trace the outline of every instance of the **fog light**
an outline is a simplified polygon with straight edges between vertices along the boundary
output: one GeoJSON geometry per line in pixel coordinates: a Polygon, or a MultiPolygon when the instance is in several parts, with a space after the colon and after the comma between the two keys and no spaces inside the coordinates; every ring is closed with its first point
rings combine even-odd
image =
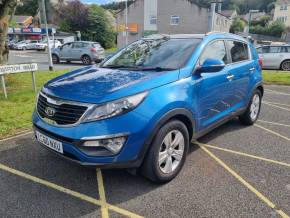
{"type": "Polygon", "coordinates": [[[103,147],[107,149],[113,153],[116,154],[120,151],[124,144],[126,140],[126,137],[115,137],[117,138],[102,139],[94,141],[88,141],[84,142],[83,146],[90,147],[103,147]]]}

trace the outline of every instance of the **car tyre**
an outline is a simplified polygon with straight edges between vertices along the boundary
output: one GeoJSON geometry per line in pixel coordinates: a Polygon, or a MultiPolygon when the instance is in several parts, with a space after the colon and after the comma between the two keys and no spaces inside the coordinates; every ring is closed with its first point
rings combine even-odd
{"type": "Polygon", "coordinates": [[[154,182],[160,183],[164,183],[169,181],[176,177],[181,170],[183,166],[186,159],[187,154],[189,145],[189,134],[187,128],[184,123],[178,120],[172,120],[164,125],[157,133],[155,137],[141,167],[141,173],[150,180],[154,182]]]}
{"type": "Polygon", "coordinates": [[[281,64],[281,68],[280,66],[281,70],[286,71],[290,71],[290,60],[284,60],[281,64]]]}
{"type": "Polygon", "coordinates": [[[83,55],[81,59],[82,63],[85,65],[90,65],[92,61],[90,57],[91,56],[85,55],[83,55]]]}
{"type": "Polygon", "coordinates": [[[239,116],[239,120],[242,121],[240,122],[246,125],[253,125],[258,119],[260,113],[262,98],[262,94],[260,90],[256,89],[253,94],[251,98],[251,100],[246,110],[243,114],[239,116]]]}
{"type": "Polygon", "coordinates": [[[24,51],[28,48],[25,47],[23,47],[22,50],[24,51]]]}
{"type": "Polygon", "coordinates": [[[52,60],[54,64],[58,64],[60,62],[59,58],[56,54],[52,54],[52,60]]]}

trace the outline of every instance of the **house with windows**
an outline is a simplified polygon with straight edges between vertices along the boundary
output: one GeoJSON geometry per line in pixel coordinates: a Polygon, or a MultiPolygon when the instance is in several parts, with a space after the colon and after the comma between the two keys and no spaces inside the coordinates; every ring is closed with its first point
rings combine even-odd
{"type": "Polygon", "coordinates": [[[290,0],[278,0],[275,5],[274,15],[273,20],[276,21],[276,20],[281,21],[288,27],[290,27],[290,0]]]}
{"type": "Polygon", "coordinates": [[[145,36],[157,33],[164,34],[186,34],[205,33],[209,31],[211,24],[213,27],[214,31],[230,32],[229,31],[231,24],[231,18],[223,14],[220,5],[214,14],[214,20],[212,23],[210,9],[201,7],[189,0],[137,0],[128,6],[128,25],[126,28],[126,14],[124,9],[117,14],[117,21],[118,37],[117,39],[119,48],[125,46],[126,42],[126,30],[127,28],[128,39],[128,43],[135,41],[145,36]]]}

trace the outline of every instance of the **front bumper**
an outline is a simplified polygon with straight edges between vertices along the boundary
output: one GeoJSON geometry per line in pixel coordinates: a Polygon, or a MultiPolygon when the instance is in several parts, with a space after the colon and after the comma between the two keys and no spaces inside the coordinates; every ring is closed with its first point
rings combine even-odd
{"type": "Polygon", "coordinates": [[[61,142],[63,146],[63,154],[55,152],[51,149],[44,146],[50,151],[65,159],[78,164],[86,166],[97,166],[101,168],[135,168],[141,165],[143,158],[144,143],[150,130],[146,128],[148,120],[135,116],[141,116],[131,111],[130,115],[125,115],[106,120],[88,123],[83,123],[73,127],[57,127],[49,124],[44,121],[35,113],[33,115],[33,119],[34,129],[51,138],[61,142]],[[83,138],[100,137],[107,135],[121,134],[119,133],[129,133],[127,139],[120,152],[115,155],[111,154],[111,155],[99,153],[95,151],[84,150],[84,146],[80,146],[83,142],[83,138]],[[136,123],[136,120],[141,121],[136,123]],[[121,125],[125,123],[127,125],[121,125]]]}

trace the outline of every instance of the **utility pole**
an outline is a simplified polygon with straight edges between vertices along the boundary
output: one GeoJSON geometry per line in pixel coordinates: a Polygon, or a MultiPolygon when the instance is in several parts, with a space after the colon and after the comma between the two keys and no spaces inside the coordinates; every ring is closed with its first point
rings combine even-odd
{"type": "Polygon", "coordinates": [[[249,17],[248,22],[247,35],[249,38],[250,29],[250,25],[252,17],[252,14],[257,13],[260,11],[258,10],[249,10],[249,17]]]}
{"type": "Polygon", "coordinates": [[[46,12],[45,0],[42,0],[43,16],[46,32],[47,42],[48,58],[49,66],[49,70],[52,71],[53,71],[53,65],[51,53],[50,47],[50,43],[48,29],[47,19],[46,12]]]}
{"type": "Polygon", "coordinates": [[[125,35],[126,39],[125,38],[126,41],[126,45],[128,45],[128,0],[126,0],[125,3],[125,18],[126,32],[126,37],[125,35]]]}
{"type": "Polygon", "coordinates": [[[211,5],[209,19],[209,28],[208,30],[209,32],[214,31],[215,21],[216,21],[215,17],[216,11],[216,6],[218,3],[218,10],[220,11],[218,11],[220,14],[221,10],[223,1],[221,0],[216,0],[211,2],[210,1],[211,5]]]}

